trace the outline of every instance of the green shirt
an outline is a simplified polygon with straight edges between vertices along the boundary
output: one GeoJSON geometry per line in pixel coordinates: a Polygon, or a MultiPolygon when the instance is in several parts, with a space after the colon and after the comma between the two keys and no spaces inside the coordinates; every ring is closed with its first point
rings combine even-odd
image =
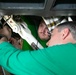
{"type": "Polygon", "coordinates": [[[58,45],[46,48],[39,50],[31,51],[27,50],[29,51],[24,51],[14,48],[15,47],[10,44],[6,42],[4,42],[0,44],[0,65],[4,67],[7,70],[15,75],[76,75],[76,44],[71,44],[71,43],[60,45],[58,45]]]}

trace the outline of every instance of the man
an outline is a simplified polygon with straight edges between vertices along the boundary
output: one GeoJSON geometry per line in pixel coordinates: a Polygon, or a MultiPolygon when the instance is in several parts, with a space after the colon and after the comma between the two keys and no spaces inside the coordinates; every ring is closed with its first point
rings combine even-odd
{"type": "Polygon", "coordinates": [[[50,37],[50,35],[47,27],[44,21],[42,19],[41,21],[38,28],[38,35],[41,40],[48,40],[50,37]]]}
{"type": "Polygon", "coordinates": [[[15,48],[10,44],[6,42],[3,42],[7,40],[7,38],[6,37],[2,37],[0,40],[0,65],[4,67],[7,70],[15,75],[76,75],[76,59],[75,61],[76,57],[76,22],[66,22],[61,24],[57,26],[56,25],[56,29],[55,27],[53,31],[52,31],[50,40],[47,42],[48,48],[40,49],[42,50],[28,51],[23,51],[15,48]]]}
{"type": "MultiPolygon", "coordinates": [[[[0,34],[1,34],[3,35],[1,35],[0,36],[0,38],[3,36],[4,36],[6,37],[7,35],[8,41],[9,42],[15,47],[19,49],[22,49],[22,40],[20,36],[16,33],[12,32],[12,30],[8,25],[3,23],[3,25],[1,22],[0,27],[0,34]],[[4,35],[2,34],[6,34],[4,35]]],[[[4,75],[4,73],[8,75],[11,75],[9,73],[2,68],[1,67],[0,65],[0,75],[4,75]]]]}

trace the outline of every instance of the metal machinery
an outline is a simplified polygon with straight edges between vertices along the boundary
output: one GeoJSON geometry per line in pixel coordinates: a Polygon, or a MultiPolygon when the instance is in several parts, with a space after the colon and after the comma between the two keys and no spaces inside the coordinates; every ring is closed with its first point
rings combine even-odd
{"type": "Polygon", "coordinates": [[[32,15],[43,16],[47,17],[52,16],[75,16],[76,14],[76,10],[75,12],[76,8],[76,0],[15,0],[17,1],[13,0],[0,0],[0,15],[13,15],[11,14],[16,15],[32,15]]]}

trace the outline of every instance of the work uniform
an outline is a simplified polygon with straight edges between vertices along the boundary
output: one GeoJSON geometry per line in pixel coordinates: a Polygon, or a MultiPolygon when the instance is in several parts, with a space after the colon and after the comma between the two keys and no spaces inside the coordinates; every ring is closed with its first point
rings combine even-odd
{"type": "Polygon", "coordinates": [[[39,50],[32,51],[28,50],[29,51],[24,51],[17,49],[9,43],[5,42],[4,42],[0,44],[0,65],[2,66],[8,71],[14,74],[15,75],[76,75],[76,44],[68,43],[69,44],[58,45],[46,48],[39,50]]]}

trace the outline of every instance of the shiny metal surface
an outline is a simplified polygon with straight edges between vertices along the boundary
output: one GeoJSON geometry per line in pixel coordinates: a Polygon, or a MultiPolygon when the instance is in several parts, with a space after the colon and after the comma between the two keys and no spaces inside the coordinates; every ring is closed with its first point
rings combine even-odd
{"type": "Polygon", "coordinates": [[[4,2],[0,1],[0,15],[12,15],[10,14],[15,15],[34,15],[47,17],[52,16],[75,16],[76,14],[76,1],[74,0],[41,0],[41,2],[36,2],[33,0],[34,2],[34,3],[30,1],[31,2],[18,2],[20,3],[16,2],[11,1],[13,2],[9,1],[11,0],[7,0],[4,2]]]}

